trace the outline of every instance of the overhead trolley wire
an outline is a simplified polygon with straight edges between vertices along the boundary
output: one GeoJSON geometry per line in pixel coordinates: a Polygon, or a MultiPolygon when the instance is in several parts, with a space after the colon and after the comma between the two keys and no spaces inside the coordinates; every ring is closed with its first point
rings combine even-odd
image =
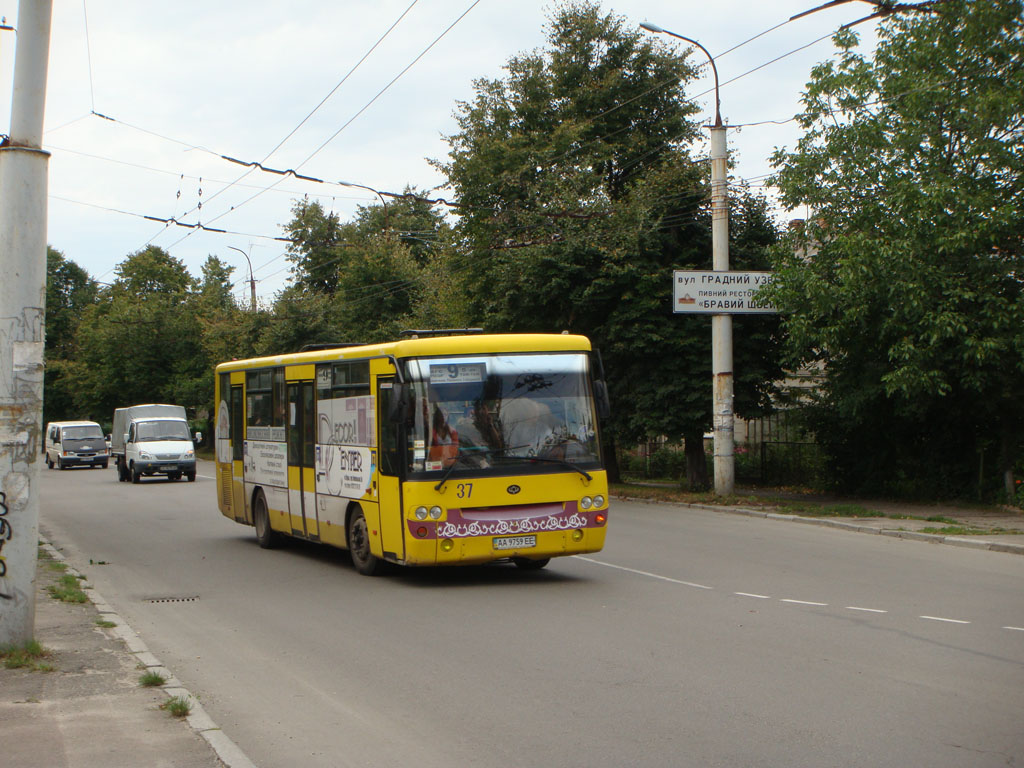
{"type": "MultiPolygon", "coordinates": [[[[470,6],[464,11],[409,64],[385,86],[381,89],[358,111],[304,160],[298,164],[297,169],[302,167],[318,154],[361,115],[417,63],[471,11],[482,1],[474,0],[470,6]]],[[[215,221],[247,204],[275,186],[277,183],[255,194],[210,220],[215,221]]],[[[171,245],[172,249],[190,235],[187,235],[171,245]]],[[[302,178],[301,174],[293,173],[298,178],[302,178]]],[[[252,172],[247,170],[246,174],[252,172]]]]}

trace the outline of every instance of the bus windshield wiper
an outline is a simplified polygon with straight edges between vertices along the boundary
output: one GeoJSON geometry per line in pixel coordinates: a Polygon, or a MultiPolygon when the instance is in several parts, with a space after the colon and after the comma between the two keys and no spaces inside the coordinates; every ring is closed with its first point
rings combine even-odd
{"type": "Polygon", "coordinates": [[[540,463],[551,463],[563,466],[573,470],[585,477],[587,481],[592,480],[592,476],[580,467],[567,460],[549,457],[510,455],[507,452],[528,446],[523,445],[510,448],[478,449],[471,451],[464,452],[460,449],[452,463],[447,467],[439,481],[435,486],[435,490],[440,491],[458,465],[461,459],[479,456],[496,457],[511,460],[517,460],[540,463]]]}
{"type": "Polygon", "coordinates": [[[566,460],[550,457],[525,456],[515,458],[530,462],[547,463],[552,463],[567,467],[581,474],[589,481],[592,479],[591,475],[578,466],[566,460]]]}
{"type": "Polygon", "coordinates": [[[516,450],[527,446],[518,446],[511,448],[479,448],[473,445],[471,450],[463,451],[461,445],[452,463],[445,469],[443,474],[439,481],[435,486],[435,491],[440,491],[443,486],[458,465],[460,459],[481,456],[489,457],[504,456],[508,450],[516,450]]]}
{"type": "Polygon", "coordinates": [[[460,449],[452,462],[444,471],[438,483],[434,487],[435,491],[440,491],[459,463],[459,461],[465,457],[469,456],[469,454],[463,453],[460,449]]]}

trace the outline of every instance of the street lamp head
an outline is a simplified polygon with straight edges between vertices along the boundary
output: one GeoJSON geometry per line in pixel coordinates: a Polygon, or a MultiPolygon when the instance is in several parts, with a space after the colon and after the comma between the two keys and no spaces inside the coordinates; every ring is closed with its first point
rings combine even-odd
{"type": "Polygon", "coordinates": [[[722,128],[722,123],[720,105],[719,82],[716,64],[709,51],[698,41],[688,37],[672,32],[650,22],[645,21],[640,24],[641,28],[656,34],[665,34],[692,44],[701,50],[707,57],[711,65],[714,78],[715,103],[715,128],[722,128]]]}

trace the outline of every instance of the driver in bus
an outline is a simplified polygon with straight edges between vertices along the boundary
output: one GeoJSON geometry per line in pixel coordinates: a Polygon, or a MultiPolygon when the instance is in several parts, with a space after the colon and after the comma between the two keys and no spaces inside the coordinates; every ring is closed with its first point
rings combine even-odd
{"type": "Polygon", "coordinates": [[[441,462],[444,468],[451,466],[455,461],[458,454],[459,446],[458,431],[449,423],[448,412],[435,400],[432,418],[431,438],[428,458],[430,462],[441,462]]]}

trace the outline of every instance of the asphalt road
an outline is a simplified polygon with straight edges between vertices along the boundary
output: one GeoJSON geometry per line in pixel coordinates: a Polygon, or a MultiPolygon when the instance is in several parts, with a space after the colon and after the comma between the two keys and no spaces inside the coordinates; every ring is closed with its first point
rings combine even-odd
{"type": "Polygon", "coordinates": [[[730,766],[1005,766],[1024,762],[1024,557],[661,505],[614,503],[605,551],[592,556],[553,560],[547,570],[530,574],[505,565],[439,570],[400,570],[372,579],[355,574],[344,552],[299,543],[274,552],[258,549],[253,531],[219,515],[211,465],[203,462],[197,482],[118,484],[114,470],[42,470],[40,527],[87,576],[232,739],[261,767],[350,766],[730,766]]]}

